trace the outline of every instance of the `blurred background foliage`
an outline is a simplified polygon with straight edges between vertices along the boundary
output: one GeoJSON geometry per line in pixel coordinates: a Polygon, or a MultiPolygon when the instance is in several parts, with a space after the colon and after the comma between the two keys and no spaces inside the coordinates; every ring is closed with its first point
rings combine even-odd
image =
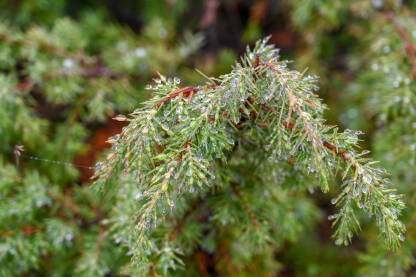
{"type": "MultiPolygon", "coordinates": [[[[415,211],[416,95],[415,91],[416,1],[376,0],[145,0],[94,1],[89,0],[16,0],[0,2],[0,276],[117,276],[129,258],[99,223],[109,213],[115,195],[103,195],[89,187],[90,167],[106,153],[106,138],[119,132],[124,125],[110,119],[118,114],[132,112],[148,96],[145,85],[160,72],[168,76],[180,76],[184,85],[196,84],[206,79],[194,67],[209,76],[217,76],[228,71],[245,46],[266,35],[279,47],[284,58],[293,61],[293,67],[298,69],[309,68],[309,73],[320,76],[320,96],[329,107],[326,119],[345,128],[360,129],[365,132],[363,146],[372,150],[374,155],[392,174],[392,178],[401,193],[405,193],[408,207],[404,219],[408,229],[403,247],[397,253],[387,252],[374,242],[377,238],[375,227],[363,226],[365,232],[348,247],[336,247],[330,237],[332,228],[326,217],[334,212],[330,203],[331,195],[314,194],[317,218],[305,233],[276,251],[276,261],[269,261],[277,276],[412,276],[416,273],[414,265],[415,239],[415,211]],[[25,145],[16,167],[14,145],[25,145]],[[74,163],[83,167],[78,168],[65,163],[74,163]]],[[[213,257],[201,251],[201,255],[187,260],[194,269],[195,276],[222,274],[213,264],[213,257]]],[[[252,276],[239,271],[237,276],[252,276]]]]}

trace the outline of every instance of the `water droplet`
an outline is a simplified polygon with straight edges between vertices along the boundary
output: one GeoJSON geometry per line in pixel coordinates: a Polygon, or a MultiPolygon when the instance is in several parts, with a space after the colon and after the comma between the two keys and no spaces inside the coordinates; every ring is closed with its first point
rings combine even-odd
{"type": "Polygon", "coordinates": [[[139,192],[134,196],[134,200],[139,200],[141,198],[142,194],[143,193],[139,192]]]}
{"type": "Polygon", "coordinates": [[[180,84],[181,82],[180,78],[176,77],[174,77],[174,83],[176,84],[180,84]]]}
{"type": "Polygon", "coordinates": [[[116,136],[109,137],[106,142],[110,143],[114,143],[118,141],[117,140],[121,137],[118,135],[114,135],[116,136]]]}
{"type": "Polygon", "coordinates": [[[331,202],[333,205],[336,204],[337,200],[337,198],[333,198],[332,200],[331,198],[331,202]]]}
{"type": "Polygon", "coordinates": [[[372,179],[371,176],[367,175],[363,175],[363,182],[367,184],[371,184],[372,179]]]}
{"type": "Polygon", "coordinates": [[[355,196],[359,196],[360,192],[359,189],[354,189],[354,194],[355,196]]]}
{"type": "Polygon", "coordinates": [[[137,58],[142,58],[146,56],[147,52],[145,48],[141,47],[137,47],[135,50],[135,54],[137,58]]]}
{"type": "Polygon", "coordinates": [[[342,245],[343,244],[343,240],[339,238],[337,240],[336,238],[335,244],[338,245],[342,245]]]}
{"type": "Polygon", "coordinates": [[[332,214],[334,215],[329,215],[328,218],[328,220],[332,220],[336,218],[337,216],[337,214],[332,214]]]}
{"type": "Polygon", "coordinates": [[[152,85],[148,84],[145,86],[146,91],[147,90],[149,90],[153,89],[152,85]]]}
{"type": "Polygon", "coordinates": [[[381,0],[372,0],[371,2],[374,7],[374,8],[378,9],[382,7],[383,5],[383,1],[381,0]]]}
{"type": "Polygon", "coordinates": [[[368,191],[368,187],[367,186],[363,186],[362,191],[362,193],[366,194],[368,191]]]}
{"type": "Polygon", "coordinates": [[[405,239],[405,238],[403,234],[399,234],[398,236],[399,240],[404,241],[405,239]]]}
{"type": "Polygon", "coordinates": [[[68,58],[66,58],[63,62],[63,66],[68,69],[73,67],[74,63],[72,59],[68,58]]]}
{"type": "Polygon", "coordinates": [[[36,205],[37,207],[41,207],[45,205],[47,203],[43,200],[45,199],[37,199],[36,201],[36,205]]]}
{"type": "Polygon", "coordinates": [[[353,140],[357,140],[358,138],[356,134],[347,134],[346,137],[352,139],[353,140]]]}
{"type": "Polygon", "coordinates": [[[400,102],[401,101],[401,97],[397,95],[394,97],[394,101],[396,102],[400,102]]]}
{"type": "Polygon", "coordinates": [[[375,168],[383,174],[387,174],[387,172],[385,168],[381,167],[379,167],[375,168]]]}
{"type": "Polygon", "coordinates": [[[71,241],[73,238],[74,237],[72,233],[68,233],[65,235],[65,239],[68,241],[71,241]]]}
{"type": "Polygon", "coordinates": [[[112,118],[117,121],[126,121],[127,119],[128,118],[124,115],[120,115],[122,114],[115,116],[117,117],[112,118]]]}
{"type": "Polygon", "coordinates": [[[406,77],[404,80],[404,82],[406,85],[410,84],[411,81],[410,78],[406,77]]]}

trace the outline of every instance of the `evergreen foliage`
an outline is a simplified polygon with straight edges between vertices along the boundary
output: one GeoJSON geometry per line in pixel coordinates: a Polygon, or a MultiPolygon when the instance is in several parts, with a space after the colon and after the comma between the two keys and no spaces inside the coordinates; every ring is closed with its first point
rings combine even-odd
{"type": "Polygon", "coordinates": [[[112,1],[21,0],[0,2],[0,205],[0,276],[281,276],[413,276],[415,269],[415,218],[416,144],[415,89],[416,67],[416,2],[399,0],[191,1],[184,0],[112,1]],[[257,43],[229,70],[238,48],[270,32],[283,55],[265,40],[257,43]],[[108,138],[107,150],[96,147],[94,140],[100,136],[108,138]],[[369,149],[387,170],[379,166],[361,147],[369,149]],[[100,161],[94,166],[83,158],[85,153],[100,161]],[[94,180],[89,183],[84,173],[94,170],[94,180]],[[183,78],[159,76],[147,85],[157,72],[183,78]],[[187,27],[203,31],[205,35],[188,33],[187,27]],[[117,134],[99,134],[115,127],[117,134]],[[283,59],[294,54],[294,64],[283,59]],[[194,56],[205,40],[205,49],[194,56]],[[198,75],[190,66],[205,72],[198,75]],[[218,49],[224,45],[235,49],[218,49]]]}
{"type": "MultiPolygon", "coordinates": [[[[408,276],[408,271],[415,263],[413,251],[416,247],[414,239],[415,233],[412,222],[415,216],[414,205],[415,194],[413,188],[416,180],[415,171],[416,146],[415,87],[415,71],[416,17],[413,11],[415,7],[414,1],[403,2],[399,1],[352,1],[352,3],[318,3],[306,0],[293,2],[293,19],[299,30],[309,37],[308,41],[314,50],[304,57],[305,62],[318,65],[313,71],[327,71],[331,58],[323,63],[322,52],[336,47],[340,40],[329,41],[324,38],[331,32],[342,29],[339,36],[347,36],[355,43],[341,45],[346,49],[347,71],[339,74],[350,76],[340,80],[342,95],[341,99],[344,111],[340,119],[343,124],[351,128],[359,128],[367,130],[374,156],[382,161],[392,176],[394,183],[398,185],[399,192],[404,194],[408,207],[404,212],[403,221],[408,227],[406,240],[400,250],[393,254],[373,242],[371,231],[368,235],[368,250],[358,255],[362,265],[360,273],[369,276],[408,276]]],[[[326,84],[328,89],[336,88],[335,82],[328,80],[326,84]]]]}
{"type": "Polygon", "coordinates": [[[223,266],[219,264],[219,272],[231,274],[232,270],[255,274],[260,272],[269,273],[277,268],[272,262],[275,249],[287,239],[294,239],[316,215],[308,196],[309,191],[319,188],[324,192],[328,191],[330,182],[338,171],[343,181],[340,194],[331,201],[338,209],[337,213],[330,216],[335,227],[335,244],[348,244],[360,227],[358,209],[375,219],[386,247],[396,249],[403,240],[405,227],[398,219],[404,204],[391,188],[384,169],[376,166],[377,162],[366,157],[367,151],[358,151],[358,132],[347,130],[341,132],[334,126],[326,125],[323,118],[324,106],[313,91],[317,90],[316,77],[288,69],[286,61],[280,61],[278,51],[264,41],[258,43],[233,68],[232,72],[217,78],[210,78],[203,86],[179,88],[179,78],[169,79],[161,75],[154,86],[146,87],[154,91],[154,97],[127,117],[120,115],[115,120],[130,122],[120,134],[107,140],[114,145],[106,160],[97,164],[98,183],[104,191],[110,191],[118,197],[111,217],[107,220],[114,238],[127,248],[133,256],[133,264],[128,270],[134,273],[155,271],[159,274],[166,274],[183,266],[182,258],[191,257],[199,247],[217,254],[223,246],[230,256],[223,266]]]}
{"type": "Polygon", "coordinates": [[[76,155],[80,155],[88,151],[86,142],[91,130],[104,123],[118,112],[131,111],[134,105],[147,97],[143,90],[143,80],[151,79],[152,71],[163,70],[177,72],[186,59],[201,46],[201,36],[188,35],[182,43],[172,40],[172,33],[161,20],[153,20],[140,36],[116,24],[105,23],[105,17],[90,14],[76,22],[68,18],[58,19],[51,28],[34,26],[22,31],[3,23],[0,26],[0,146],[2,154],[0,160],[0,276],[20,276],[37,272],[41,276],[101,276],[118,270],[127,260],[124,251],[106,236],[106,229],[100,224],[112,204],[89,187],[77,184],[79,172],[71,163],[76,155]]]}

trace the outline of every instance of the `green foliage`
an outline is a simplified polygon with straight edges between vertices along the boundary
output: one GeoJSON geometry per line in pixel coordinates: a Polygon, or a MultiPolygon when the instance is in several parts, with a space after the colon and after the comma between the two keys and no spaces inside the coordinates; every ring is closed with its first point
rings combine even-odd
{"type": "MultiPolygon", "coordinates": [[[[414,30],[416,22],[412,11],[415,5],[414,1],[409,1],[404,4],[399,1],[353,1],[349,4],[338,1],[314,6],[320,16],[301,17],[300,14],[307,15],[314,14],[312,6],[300,5],[302,1],[295,1],[293,19],[306,37],[315,36],[315,42],[337,29],[340,35],[348,33],[354,43],[343,45],[347,68],[338,74],[348,75],[341,79],[339,103],[333,103],[345,111],[338,119],[347,127],[367,130],[374,156],[382,161],[392,175],[393,180],[398,186],[398,190],[405,195],[405,200],[409,207],[404,212],[403,222],[408,226],[407,239],[401,249],[394,254],[383,250],[377,245],[373,244],[373,232],[368,234],[368,249],[358,257],[362,264],[362,273],[368,276],[407,276],[407,271],[414,263],[413,250],[416,246],[414,240],[414,231],[411,223],[414,219],[414,205],[415,163],[416,152],[415,139],[415,106],[414,81],[415,77],[413,53],[415,42],[414,30]],[[328,13],[337,14],[335,21],[328,20],[328,13]]],[[[324,45],[314,44],[315,53],[310,52],[304,60],[319,64],[315,71],[327,71],[328,69],[320,68],[322,59],[316,54],[326,51],[324,45]]],[[[335,87],[333,80],[325,83],[330,91],[335,87]]],[[[329,47],[335,47],[334,43],[329,47]]],[[[335,61],[330,59],[329,63],[335,61]]],[[[311,3],[315,1],[305,1],[311,3]]]]}
{"type": "Polygon", "coordinates": [[[102,276],[119,270],[128,260],[124,249],[111,240],[102,222],[113,202],[113,197],[99,193],[86,186],[80,186],[77,182],[79,171],[70,164],[76,155],[84,154],[87,149],[86,140],[96,126],[104,123],[118,112],[128,112],[148,95],[143,90],[143,80],[149,80],[153,72],[163,70],[178,72],[188,57],[198,50],[202,42],[202,36],[187,34],[182,42],[177,42],[172,32],[159,18],[149,23],[140,36],[119,25],[107,22],[105,17],[97,13],[80,18],[78,22],[68,18],[59,19],[50,28],[34,25],[22,31],[0,23],[0,144],[1,154],[0,177],[0,276],[21,276],[25,274],[38,274],[44,276],[102,276]],[[17,155],[13,151],[15,145],[25,145],[24,152],[17,155]]]}
{"type": "Polygon", "coordinates": [[[336,228],[334,235],[337,244],[348,244],[359,229],[358,209],[375,218],[386,246],[395,249],[403,239],[404,225],[397,219],[404,206],[400,196],[390,189],[385,169],[373,166],[378,162],[365,158],[367,151],[357,152],[358,133],[350,130],[340,132],[324,123],[323,114],[325,107],[313,92],[317,90],[316,77],[288,69],[286,61],[280,61],[278,51],[263,41],[247,53],[231,72],[218,78],[211,78],[204,86],[179,88],[179,78],[168,79],[161,74],[154,86],[146,87],[154,91],[154,97],[128,117],[120,116],[115,120],[129,121],[129,125],[118,135],[109,139],[113,150],[103,163],[97,164],[98,183],[104,191],[118,190],[119,197],[112,217],[108,220],[113,234],[133,255],[131,270],[164,274],[182,267],[181,256],[188,257],[195,253],[195,245],[204,248],[208,240],[218,246],[224,241],[230,242],[231,265],[241,271],[250,272],[247,263],[253,263],[256,270],[263,268],[264,272],[274,271],[275,267],[264,267],[262,261],[271,259],[275,250],[286,239],[295,239],[317,214],[307,197],[308,191],[317,187],[326,193],[329,189],[329,182],[338,170],[344,181],[339,195],[331,201],[338,207],[338,212],[331,217],[336,228]],[[207,228],[213,237],[200,235],[204,232],[198,228],[207,228]],[[198,223],[202,216],[204,224],[198,223]]]}
{"type": "Polygon", "coordinates": [[[158,0],[138,1],[21,0],[0,2],[0,204],[0,276],[269,276],[278,274],[294,276],[406,276],[414,274],[415,232],[414,228],[416,135],[415,98],[415,1],[384,0],[215,1],[158,0]],[[273,34],[272,41],[283,47],[282,59],[275,47],[260,42],[229,70],[241,46],[237,40],[252,42],[268,32],[273,34]],[[109,129],[111,117],[121,134],[108,138],[112,150],[96,149],[95,141],[103,128],[109,129]],[[96,170],[96,187],[80,181],[78,166],[96,170]],[[206,48],[194,55],[205,41],[202,36],[186,30],[197,26],[207,33],[206,48]],[[293,69],[307,69],[321,78],[289,69],[286,56],[294,57],[293,69]],[[79,157],[87,152],[102,161],[93,166],[79,157]],[[368,148],[392,176],[368,157],[361,147],[368,148]],[[159,76],[152,85],[144,86],[159,72],[182,79],[159,76]],[[365,130],[363,142],[358,139],[360,133],[345,128],[365,130]],[[391,178],[398,192],[393,190],[387,177],[391,178]],[[236,49],[220,49],[224,43],[236,49]]]}

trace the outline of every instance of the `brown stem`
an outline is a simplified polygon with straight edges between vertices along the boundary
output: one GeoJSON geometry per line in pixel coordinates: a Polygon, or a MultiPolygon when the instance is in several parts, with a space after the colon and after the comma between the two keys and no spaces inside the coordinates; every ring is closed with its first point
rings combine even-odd
{"type": "Polygon", "coordinates": [[[188,217],[194,212],[198,205],[202,205],[204,201],[203,199],[197,199],[185,213],[177,224],[169,236],[168,240],[169,242],[173,241],[177,234],[179,234],[188,217]]]}
{"type": "MultiPolygon", "coordinates": [[[[181,150],[181,153],[180,151],[179,156],[176,160],[177,164],[178,163],[181,161],[183,155],[183,151],[185,150],[181,150]]],[[[189,147],[190,146],[189,144],[191,139],[188,139],[182,147],[184,149],[189,147]]]]}
{"type": "MultiPolygon", "coordinates": [[[[350,160],[345,152],[336,148],[335,146],[324,140],[323,145],[324,146],[332,151],[336,154],[340,156],[344,161],[344,162],[348,162],[350,160]]],[[[267,67],[277,74],[278,78],[279,77],[281,76],[277,69],[271,64],[267,62],[263,62],[265,63],[260,63],[259,66],[263,65],[267,67]]],[[[287,122],[283,121],[280,121],[282,125],[289,129],[293,129],[294,127],[293,123],[290,122],[289,117],[287,122]]],[[[275,112],[274,108],[265,104],[261,104],[261,106],[265,108],[265,109],[274,113],[275,112]]],[[[355,166],[350,167],[354,170],[355,170],[355,166]]],[[[414,59],[414,50],[412,50],[413,56],[414,59]]],[[[303,130],[303,133],[307,131],[303,130]]],[[[413,65],[416,66],[416,63],[413,65]]]]}
{"type": "Polygon", "coordinates": [[[234,273],[238,271],[238,270],[234,264],[233,264],[231,256],[229,252],[225,243],[226,242],[220,241],[218,245],[219,253],[225,260],[228,273],[229,272],[234,273]]]}
{"type": "MultiPolygon", "coordinates": [[[[344,162],[348,162],[349,160],[348,156],[347,158],[347,153],[343,151],[338,149],[333,145],[330,143],[326,141],[323,141],[322,145],[327,148],[331,150],[332,152],[336,154],[342,158],[344,162]]],[[[282,121],[281,122],[281,123],[284,127],[288,129],[292,129],[294,128],[294,124],[290,122],[282,121]]],[[[274,112],[274,111],[273,107],[263,104],[262,103],[263,108],[264,108],[269,111],[274,112]]],[[[257,125],[262,127],[267,126],[268,126],[267,123],[258,123],[257,125]]],[[[355,167],[354,166],[350,167],[354,170],[355,170],[355,167]]],[[[307,130],[303,130],[302,133],[305,133],[306,131],[307,130]]]]}
{"type": "Polygon", "coordinates": [[[20,167],[20,158],[21,154],[24,150],[24,146],[22,145],[15,145],[14,150],[15,157],[16,163],[16,167],[21,177],[22,177],[23,173],[20,167]]]}
{"type": "Polygon", "coordinates": [[[385,14],[386,18],[390,20],[393,24],[395,29],[401,38],[403,42],[410,61],[412,65],[412,72],[413,78],[416,78],[416,64],[415,49],[411,42],[411,40],[403,27],[397,24],[396,19],[396,15],[392,12],[386,12],[385,14]]]}
{"type": "Polygon", "coordinates": [[[241,192],[236,185],[232,182],[230,182],[232,190],[237,197],[239,198],[242,205],[247,212],[247,213],[249,217],[256,229],[260,228],[259,227],[258,221],[256,219],[253,212],[252,211],[247,202],[245,202],[242,196],[241,192]]]}
{"type": "Polygon", "coordinates": [[[97,248],[95,252],[95,259],[98,260],[99,256],[104,240],[107,233],[107,229],[106,231],[103,227],[100,227],[100,229],[97,241],[97,248]]]}
{"type": "Polygon", "coordinates": [[[66,198],[62,198],[59,196],[51,192],[49,192],[47,193],[49,197],[58,202],[63,206],[67,208],[75,214],[77,215],[81,215],[78,207],[72,202],[68,199],[66,198]]]}
{"type": "Polygon", "coordinates": [[[186,88],[179,89],[171,93],[167,96],[154,105],[154,108],[158,108],[164,103],[178,96],[183,93],[185,97],[191,95],[189,94],[199,90],[199,88],[195,87],[184,87],[186,88]]]}
{"type": "Polygon", "coordinates": [[[7,230],[0,233],[0,237],[8,236],[14,233],[15,232],[19,231],[23,231],[24,235],[27,236],[28,236],[38,231],[40,229],[36,226],[34,226],[25,224],[21,224],[18,229],[7,230]]]}

